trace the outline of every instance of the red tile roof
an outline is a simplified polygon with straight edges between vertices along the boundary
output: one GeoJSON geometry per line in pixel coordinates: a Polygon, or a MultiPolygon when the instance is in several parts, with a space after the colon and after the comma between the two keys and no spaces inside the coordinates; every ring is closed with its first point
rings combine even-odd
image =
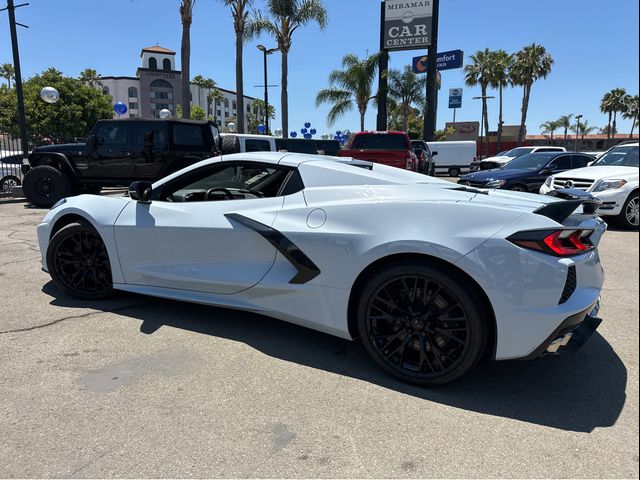
{"type": "Polygon", "coordinates": [[[155,46],[147,47],[142,49],[142,52],[147,52],[163,54],[171,55],[175,55],[177,53],[176,52],[157,45],[155,46]]]}

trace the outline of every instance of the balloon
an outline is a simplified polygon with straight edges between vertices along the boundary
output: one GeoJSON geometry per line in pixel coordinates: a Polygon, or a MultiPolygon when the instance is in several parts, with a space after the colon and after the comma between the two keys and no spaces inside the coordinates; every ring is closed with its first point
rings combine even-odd
{"type": "Polygon", "coordinates": [[[307,128],[302,128],[300,132],[304,135],[305,133],[306,135],[308,131],[307,128]]]}
{"type": "Polygon", "coordinates": [[[297,133],[296,131],[292,131],[290,134],[290,135],[292,138],[296,138],[297,137],[297,133]]]}
{"type": "Polygon", "coordinates": [[[126,104],[122,102],[118,102],[114,104],[113,109],[116,114],[120,115],[124,115],[127,111],[128,109],[126,104]]]}
{"type": "Polygon", "coordinates": [[[317,132],[318,131],[314,128],[313,127],[310,131],[311,135],[315,135],[317,132]]]}
{"type": "Polygon", "coordinates": [[[257,126],[257,130],[259,134],[264,134],[266,131],[266,126],[262,124],[260,124],[257,126]]]}
{"type": "Polygon", "coordinates": [[[231,122],[227,124],[227,126],[228,130],[233,133],[234,132],[236,131],[236,124],[232,122],[231,122]]]}
{"type": "Polygon", "coordinates": [[[342,134],[342,132],[341,131],[337,131],[336,134],[337,136],[341,136],[342,134]]]}
{"type": "Polygon", "coordinates": [[[304,127],[308,129],[309,128],[311,127],[311,123],[309,122],[305,122],[304,125],[304,127]]]}
{"type": "Polygon", "coordinates": [[[52,104],[56,103],[59,99],[59,92],[55,88],[51,87],[45,87],[41,89],[40,95],[42,100],[47,103],[52,104]]]}
{"type": "Polygon", "coordinates": [[[311,139],[312,137],[313,136],[309,133],[305,133],[307,134],[304,134],[304,138],[307,139],[311,139]]]}
{"type": "Polygon", "coordinates": [[[159,117],[162,119],[167,119],[171,117],[171,111],[167,109],[162,109],[159,113],[159,117]]]}
{"type": "Polygon", "coordinates": [[[274,132],[276,137],[281,137],[283,133],[283,130],[280,128],[276,128],[274,132]]]}

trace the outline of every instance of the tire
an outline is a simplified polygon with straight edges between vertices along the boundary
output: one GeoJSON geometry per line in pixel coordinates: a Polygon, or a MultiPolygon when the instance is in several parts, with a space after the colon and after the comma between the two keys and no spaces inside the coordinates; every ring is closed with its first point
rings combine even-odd
{"type": "Polygon", "coordinates": [[[30,169],[25,175],[23,183],[23,191],[26,197],[31,203],[37,207],[49,208],[59,200],[72,194],[72,185],[70,179],[61,171],[51,166],[45,165],[41,165],[30,169]]]}
{"type": "Polygon", "coordinates": [[[12,175],[8,175],[0,179],[0,191],[10,191],[17,186],[21,186],[21,180],[17,177],[12,175]]]}
{"type": "Polygon", "coordinates": [[[639,227],[639,213],[638,209],[639,205],[639,192],[637,191],[631,193],[631,194],[626,201],[620,214],[616,218],[617,223],[628,229],[633,229],[637,230],[639,227]]]}
{"type": "Polygon", "coordinates": [[[519,184],[515,184],[509,188],[509,190],[519,192],[527,192],[529,191],[525,185],[519,184]]]}
{"type": "Polygon", "coordinates": [[[77,298],[85,300],[97,300],[106,298],[112,295],[113,287],[111,271],[108,253],[104,244],[96,230],[86,223],[72,223],[59,230],[50,240],[46,255],[47,267],[54,283],[60,290],[77,298]]]}
{"type": "Polygon", "coordinates": [[[450,178],[451,177],[458,177],[460,173],[460,170],[456,167],[453,167],[448,170],[450,178]]]}
{"type": "Polygon", "coordinates": [[[423,386],[440,386],[457,380],[473,367],[484,353],[487,343],[487,329],[482,300],[455,271],[425,262],[409,262],[403,261],[388,266],[375,273],[361,291],[356,311],[358,330],[366,350],[377,364],[393,376],[407,382],[423,386]]]}
{"type": "Polygon", "coordinates": [[[240,140],[237,136],[233,135],[227,135],[222,138],[221,144],[222,154],[233,154],[241,152],[240,140]]]}

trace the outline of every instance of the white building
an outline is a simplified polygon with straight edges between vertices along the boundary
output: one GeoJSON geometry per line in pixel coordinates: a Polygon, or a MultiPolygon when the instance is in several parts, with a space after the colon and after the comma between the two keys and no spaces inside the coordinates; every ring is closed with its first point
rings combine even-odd
{"type": "MultiPolygon", "coordinates": [[[[168,109],[175,114],[176,106],[181,103],[182,93],[182,71],[177,70],[175,60],[176,52],[159,46],[153,46],[142,49],[141,54],[141,65],[138,69],[135,76],[101,76],[102,90],[113,97],[113,103],[122,102],[128,106],[128,112],[122,116],[128,118],[140,117],[145,118],[157,118],[161,109],[168,109]]],[[[236,93],[230,90],[218,88],[223,96],[222,100],[208,104],[209,91],[191,83],[190,90],[192,104],[201,107],[206,113],[223,127],[234,121],[237,115],[236,93]]],[[[256,99],[245,95],[244,100],[247,113],[253,113],[257,118],[261,118],[263,114],[254,103],[256,99]]]]}

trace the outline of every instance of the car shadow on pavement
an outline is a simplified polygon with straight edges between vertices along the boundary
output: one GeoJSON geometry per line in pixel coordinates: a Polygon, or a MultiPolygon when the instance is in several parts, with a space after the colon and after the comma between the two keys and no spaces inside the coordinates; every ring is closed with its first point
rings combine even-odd
{"type": "Polygon", "coordinates": [[[53,298],[51,304],[68,307],[87,308],[111,312],[141,321],[140,332],[150,336],[161,328],[172,327],[244,343],[271,357],[350,377],[412,396],[466,410],[577,432],[591,432],[596,428],[609,427],[615,424],[625,403],[627,376],[626,367],[608,342],[596,332],[579,353],[555,357],[547,357],[532,361],[483,362],[459,381],[448,386],[430,389],[412,386],[396,380],[378,368],[368,356],[360,342],[352,342],[257,314],[122,293],[109,302],[85,302],[65,296],[50,282],[42,290],[53,298]]]}

